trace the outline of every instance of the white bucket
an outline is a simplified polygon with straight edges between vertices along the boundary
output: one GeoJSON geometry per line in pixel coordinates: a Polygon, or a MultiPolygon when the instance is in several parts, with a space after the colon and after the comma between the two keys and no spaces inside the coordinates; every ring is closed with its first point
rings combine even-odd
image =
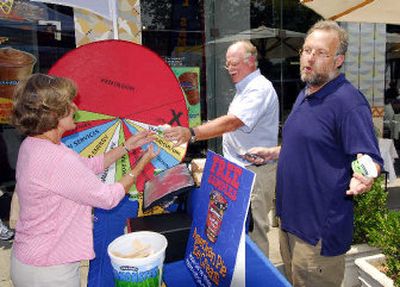
{"type": "Polygon", "coordinates": [[[137,287],[141,286],[152,287],[157,287],[161,286],[162,280],[163,263],[165,258],[165,253],[168,242],[164,235],[155,232],[147,231],[140,231],[126,234],[117,238],[108,245],[108,253],[110,257],[114,275],[115,286],[122,287],[137,287]],[[146,244],[150,244],[153,253],[148,256],[143,258],[124,258],[115,256],[114,251],[123,254],[130,254],[133,250],[133,243],[134,239],[146,244]]]}

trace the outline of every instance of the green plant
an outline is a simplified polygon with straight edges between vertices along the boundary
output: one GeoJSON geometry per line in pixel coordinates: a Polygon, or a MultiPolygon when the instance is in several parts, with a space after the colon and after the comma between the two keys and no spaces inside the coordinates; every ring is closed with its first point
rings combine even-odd
{"type": "Polygon", "coordinates": [[[370,243],[369,236],[369,230],[379,229],[379,224],[378,220],[379,216],[386,214],[388,212],[387,205],[387,194],[383,187],[383,178],[381,175],[374,183],[370,191],[366,193],[359,195],[354,198],[354,225],[353,244],[370,243]]]}
{"type": "Polygon", "coordinates": [[[387,193],[383,187],[383,177],[379,177],[374,183],[370,191],[354,198],[354,229],[353,244],[366,243],[380,249],[385,256],[386,263],[385,270],[386,275],[394,280],[395,286],[400,286],[400,211],[390,211],[387,207],[387,193]]]}
{"type": "Polygon", "coordinates": [[[385,263],[387,271],[386,272],[387,276],[393,279],[395,286],[400,286],[400,211],[389,211],[389,213],[378,216],[378,224],[381,229],[371,229],[368,234],[371,244],[381,249],[382,252],[385,256],[385,263]]]}

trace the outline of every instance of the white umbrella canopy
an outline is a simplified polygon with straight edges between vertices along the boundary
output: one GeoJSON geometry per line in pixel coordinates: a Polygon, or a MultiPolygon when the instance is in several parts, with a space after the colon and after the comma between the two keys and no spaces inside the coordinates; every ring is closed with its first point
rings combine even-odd
{"type": "Polygon", "coordinates": [[[400,0],[300,0],[300,3],[308,7],[325,18],[337,21],[355,22],[374,23],[400,24],[400,0]]]}

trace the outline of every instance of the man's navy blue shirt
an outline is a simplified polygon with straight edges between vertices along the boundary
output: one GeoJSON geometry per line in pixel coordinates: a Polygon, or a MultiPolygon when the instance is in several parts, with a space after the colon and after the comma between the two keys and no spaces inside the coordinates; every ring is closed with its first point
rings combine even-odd
{"type": "Polygon", "coordinates": [[[295,235],[310,244],[315,245],[322,239],[322,246],[321,255],[334,256],[345,253],[350,247],[352,241],[353,225],[353,202],[351,196],[346,196],[352,174],[351,163],[356,157],[357,153],[368,154],[379,164],[383,165],[374,131],[370,106],[365,98],[341,73],[338,77],[328,83],[318,91],[306,97],[305,89],[300,93],[284,126],[282,136],[282,144],[279,158],[277,176],[277,214],[281,219],[281,228],[295,235]]]}

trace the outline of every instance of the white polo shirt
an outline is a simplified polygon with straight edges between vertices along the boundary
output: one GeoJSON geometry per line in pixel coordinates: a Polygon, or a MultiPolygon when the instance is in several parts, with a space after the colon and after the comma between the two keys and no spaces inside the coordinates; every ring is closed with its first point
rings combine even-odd
{"type": "Polygon", "coordinates": [[[245,125],[236,130],[223,135],[223,153],[226,158],[242,166],[251,164],[239,156],[239,147],[247,150],[251,148],[260,146],[265,147],[272,147],[277,145],[279,118],[279,107],[278,98],[271,82],[262,75],[259,69],[250,74],[235,85],[236,89],[236,93],[229,107],[228,114],[233,115],[240,119],[245,125]]]}

